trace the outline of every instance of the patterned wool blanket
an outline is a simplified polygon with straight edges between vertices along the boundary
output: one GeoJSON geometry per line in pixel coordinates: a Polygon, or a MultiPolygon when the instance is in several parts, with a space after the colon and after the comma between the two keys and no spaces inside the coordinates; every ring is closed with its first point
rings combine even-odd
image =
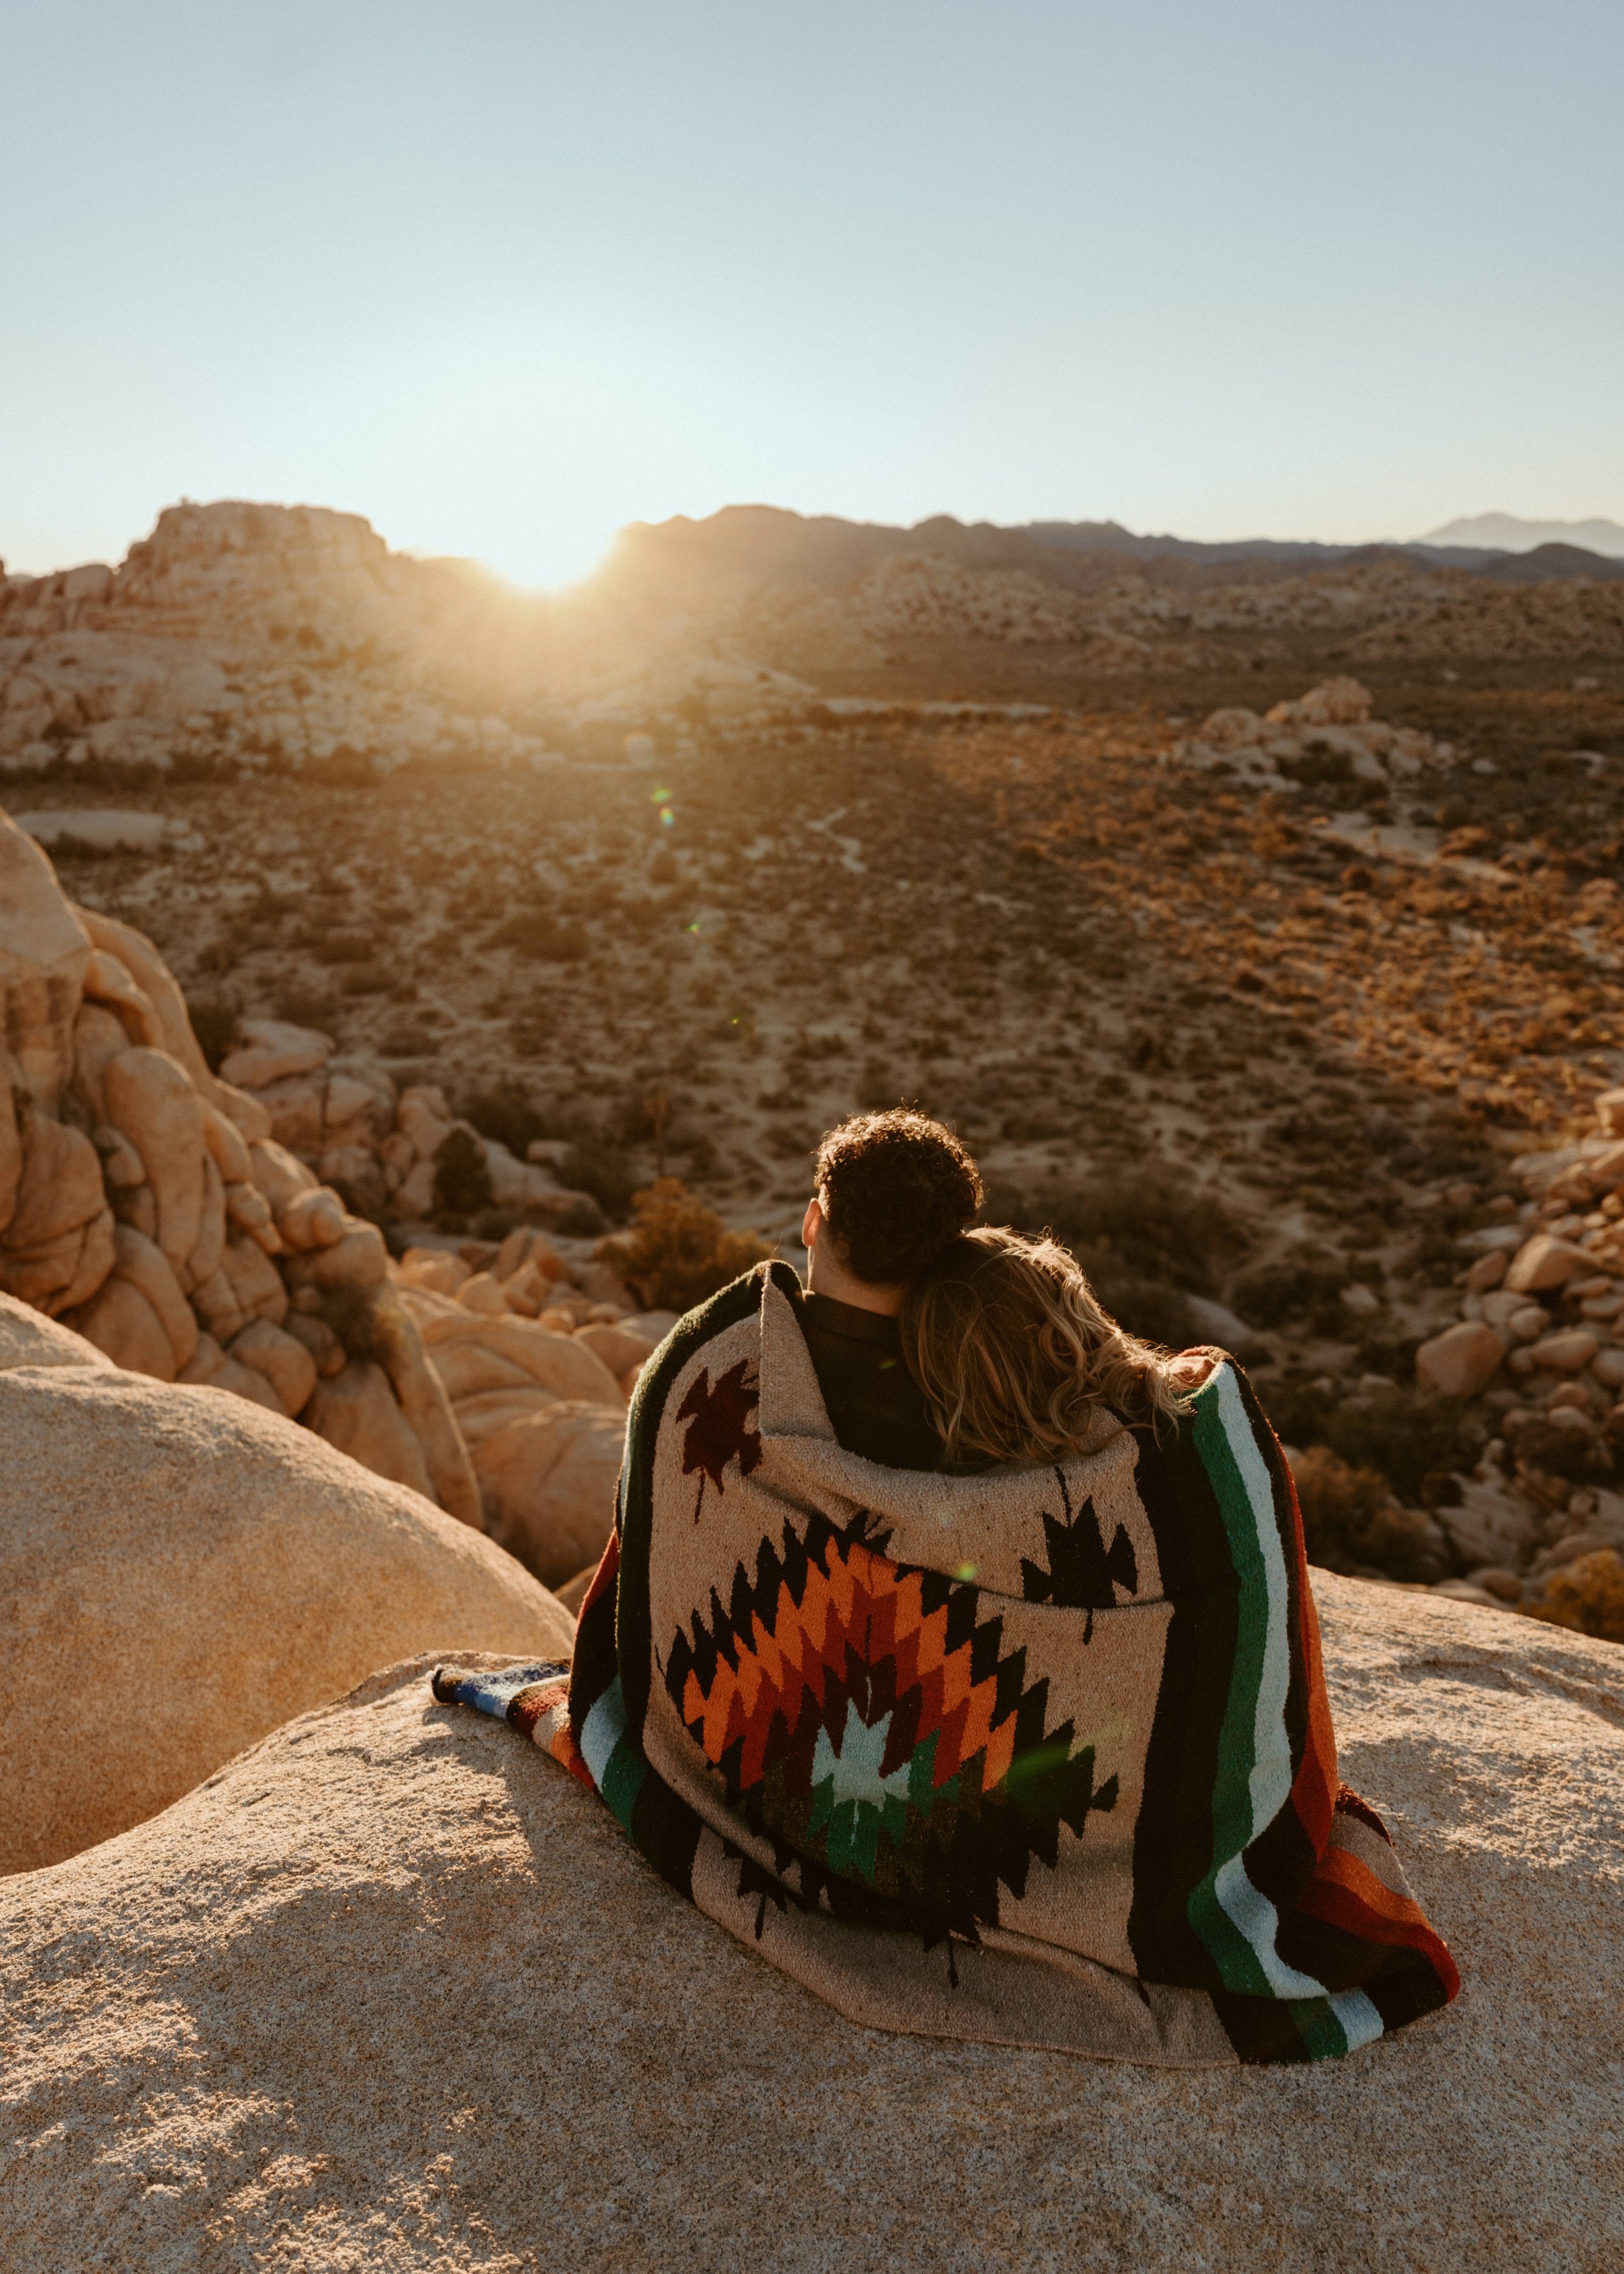
{"type": "Polygon", "coordinates": [[[1338,2056],[1447,2003],[1459,1985],[1448,1953],[1416,1904],[1378,1813],[1340,1783],[1299,1517],[1289,1472],[1241,1369],[1220,1354],[1178,1429],[1154,1434],[1106,1419],[1092,1449],[1062,1465],[963,1477],[884,1469],[836,1442],[801,1329],[795,1276],[775,1264],[739,1281],[682,1321],[645,1369],[632,1404],[615,1532],[582,1612],[573,1667],[435,1675],[435,1694],[505,1715],[600,1794],[641,1851],[673,1886],[759,1954],[861,2024],[1184,2067],[1338,2056]]]}

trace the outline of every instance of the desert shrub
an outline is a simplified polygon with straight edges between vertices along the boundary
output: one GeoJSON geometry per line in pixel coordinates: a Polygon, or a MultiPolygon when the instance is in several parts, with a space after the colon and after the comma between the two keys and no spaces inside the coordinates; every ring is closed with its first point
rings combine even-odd
{"type": "Polygon", "coordinates": [[[1004,1138],[1012,1142],[1049,1141],[1067,1137],[1073,1133],[1076,1122],[1061,1113],[1040,1107],[1020,1110],[1006,1117],[1003,1126],[1004,1138]]]}
{"type": "Polygon", "coordinates": [[[1108,1260],[1095,1267],[1084,1262],[1096,1295],[1108,1311],[1128,1331],[1146,1340],[1175,1350],[1187,1349],[1205,1341],[1185,1295],[1179,1288],[1121,1270],[1108,1260]]]}
{"type": "Polygon", "coordinates": [[[434,1208],[436,1215],[465,1218],[493,1205],[493,1193],[490,1169],[477,1139],[465,1128],[454,1127],[440,1143],[434,1155],[434,1208]]]}
{"type": "Polygon", "coordinates": [[[347,790],[375,788],[380,777],[371,758],[342,742],[327,756],[307,759],[303,769],[303,780],[313,787],[347,790]]]}
{"type": "Polygon", "coordinates": [[[326,932],[318,926],[307,927],[302,944],[317,960],[330,966],[368,964],[375,955],[377,945],[375,937],[365,931],[338,930],[326,932]]]}
{"type": "Polygon", "coordinates": [[[1270,1393],[1271,1419],[1283,1440],[1307,1447],[1327,1447],[1352,1467],[1376,1469],[1402,1501],[1420,1501],[1429,1490],[1437,1498],[1436,1480],[1474,1465],[1488,1439],[1485,1424],[1458,1404],[1396,1386],[1353,1397],[1306,1382],[1288,1380],[1270,1393]]]}
{"type": "Polygon", "coordinates": [[[329,1031],[339,1007],[337,998],[328,990],[296,979],[284,983],[274,995],[274,1015],[290,1023],[329,1031]]]}
{"type": "Polygon", "coordinates": [[[483,1135],[502,1144],[520,1160],[524,1160],[530,1142],[549,1134],[548,1126],[523,1082],[506,1076],[490,1088],[467,1094],[462,1101],[461,1114],[483,1135]]]}
{"type": "MultiPolygon", "coordinates": [[[[1398,1330],[1392,1323],[1379,1318],[1359,1328],[1356,1339],[1358,1362],[1365,1371],[1387,1375],[1397,1382],[1410,1378],[1421,1337],[1398,1330]]],[[[1346,1307],[1339,1306],[1346,1320],[1346,1307]]]]}
{"type": "Polygon", "coordinates": [[[492,945],[509,946],[534,960],[554,962],[577,962],[585,960],[589,951],[588,937],[581,925],[561,920],[544,908],[519,912],[499,926],[491,937],[492,945]]]}
{"type": "MultiPolygon", "coordinates": [[[[560,1163],[558,1172],[563,1184],[589,1194],[608,1218],[621,1222],[633,1202],[637,1180],[624,1154],[611,1146],[586,1146],[576,1142],[560,1163]]],[[[600,1228],[594,1223],[583,1226],[587,1232],[600,1228]]],[[[560,1230],[571,1231],[568,1224],[560,1225],[560,1230]]]]}
{"type": "Polygon", "coordinates": [[[1515,1458],[1529,1468],[1572,1481],[1590,1481],[1613,1474],[1613,1460],[1604,1436],[1593,1427],[1560,1426],[1545,1413],[1530,1413],[1508,1432],[1508,1441],[1515,1458]]]}
{"type": "Polygon", "coordinates": [[[217,1072],[225,1057],[229,1054],[238,1034],[239,1007],[236,1002],[225,997],[199,997],[187,999],[186,1008],[194,1035],[211,1071],[217,1072]]]}
{"type": "MultiPolygon", "coordinates": [[[[386,1029],[379,1046],[384,1056],[392,1058],[406,1058],[423,1056],[433,1050],[434,1037],[420,1018],[412,1018],[393,1023],[386,1029]]],[[[427,1080],[430,1076],[425,1074],[421,1078],[427,1080]]]]}
{"type": "Polygon", "coordinates": [[[1325,1446],[1315,1446],[1298,1457],[1293,1470],[1309,1558],[1312,1562],[1342,1573],[1372,1566],[1400,1579],[1430,1579],[1443,1576],[1442,1567],[1430,1544],[1425,1518],[1396,1506],[1387,1480],[1374,1468],[1351,1465],[1325,1446]]]}
{"type": "Polygon", "coordinates": [[[1027,1205],[1031,1219],[1046,1224],[1101,1281],[1110,1274],[1206,1295],[1214,1294],[1222,1266],[1243,1250],[1244,1236],[1219,1202],[1209,1194],[1177,1184],[1167,1175],[1148,1170],[1101,1175],[1096,1183],[1080,1191],[1036,1192],[1027,1205]]]}
{"type": "Polygon", "coordinates": [[[1152,1174],[1101,1171],[1097,1188],[1082,1193],[1049,1189],[1030,1192],[996,1182],[989,1185],[981,1216],[989,1224],[1008,1223],[1025,1231],[1051,1231],[1077,1257],[1101,1303],[1122,1325],[1147,1340],[1180,1350],[1203,1341],[1187,1295],[1211,1291],[1221,1261],[1240,1236],[1223,1211],[1199,1195],[1181,1196],[1152,1174]]]}
{"type": "Polygon", "coordinates": [[[1298,1321],[1309,1321],[1317,1333],[1334,1333],[1347,1327],[1350,1319],[1340,1301],[1340,1291],[1348,1276],[1347,1269],[1325,1250],[1304,1246],[1282,1259],[1247,1269],[1232,1284],[1232,1306],[1250,1323],[1264,1330],[1298,1321]]]}
{"type": "Polygon", "coordinates": [[[1301,757],[1282,761],[1280,771],[1309,788],[1329,788],[1352,785],[1354,778],[1351,757],[1319,739],[1309,740],[1301,757]]]}
{"type": "Polygon", "coordinates": [[[321,1314],[351,1358],[372,1361],[389,1370],[402,1354],[403,1331],[402,1322],[388,1306],[378,1304],[378,1290],[343,1285],[327,1291],[323,1299],[321,1314]]]}
{"type": "Polygon", "coordinates": [[[686,1311],[719,1290],[772,1253],[754,1231],[733,1231],[677,1178],[665,1178],[634,1195],[635,1221],[629,1233],[603,1246],[604,1257],[613,1263],[644,1308],[686,1311]]]}
{"type": "Polygon", "coordinates": [[[1547,1582],[1545,1603],[1530,1607],[1530,1616],[1598,1638],[1624,1644],[1624,1559],[1613,1549],[1602,1549],[1581,1557],[1555,1572],[1547,1582]]]}
{"type": "Polygon", "coordinates": [[[359,963],[344,967],[340,975],[342,992],[348,997],[389,993],[395,985],[395,975],[384,966],[375,963],[359,963]]]}

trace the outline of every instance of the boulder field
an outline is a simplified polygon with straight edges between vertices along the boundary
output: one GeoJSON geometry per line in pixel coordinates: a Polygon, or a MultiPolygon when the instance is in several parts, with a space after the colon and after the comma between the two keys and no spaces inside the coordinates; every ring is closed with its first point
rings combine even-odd
{"type": "Polygon", "coordinates": [[[461,1645],[568,1657],[574,1621],[505,1551],[415,1493],[372,1474],[308,1431],[217,1389],[163,1384],[119,1369],[59,1324],[0,1297],[0,1591],[6,1642],[0,1667],[0,1873],[47,1865],[155,1814],[269,1728],[341,1694],[369,1671],[417,1649],[461,1645]]]}
{"type": "Polygon", "coordinates": [[[1477,2268],[1605,2274],[1624,2260],[1620,2126],[1624,2053],[1624,1658],[1611,1645],[1432,1597],[1316,1574],[1344,1775],[1386,1811],[1419,1894],[1458,1958],[1465,1986],[1453,2008],[1342,2062],[1296,2070],[1153,2072],[1037,2052],[894,2037],[853,2027],[680,1903],[638,1857],[600,1803],[506,1727],[432,1703],[422,1656],[277,1730],[161,1816],[69,1862],[0,1884],[0,1966],[10,2038],[1,2090],[0,2261],[22,2274],[85,2264],[137,2269],[458,2270],[460,2274],[581,2267],[1299,2270],[1477,2268]]]}
{"type": "Polygon", "coordinates": [[[335,1061],[330,1037],[274,1021],[248,1022],[218,1077],[205,1061],[179,988],[151,942],[131,927],[69,902],[41,847],[0,813],[0,1294],[56,1321],[123,1369],[158,1381],[227,1392],[308,1428],[380,1477],[408,1487],[475,1529],[490,1529],[544,1581],[564,1581],[599,1554],[609,1532],[628,1388],[673,1314],[637,1314],[613,1271],[583,1257],[573,1268],[532,1222],[501,1243],[468,1243],[492,1268],[430,1247],[405,1266],[391,1256],[375,1216],[417,1219],[432,1209],[440,1148],[461,1144],[504,1205],[557,1222],[581,1202],[542,1162],[523,1163],[455,1118],[435,1088],[396,1089],[375,1065],[335,1061]],[[490,1477],[492,1503],[488,1527],[481,1480],[490,1477]]]}

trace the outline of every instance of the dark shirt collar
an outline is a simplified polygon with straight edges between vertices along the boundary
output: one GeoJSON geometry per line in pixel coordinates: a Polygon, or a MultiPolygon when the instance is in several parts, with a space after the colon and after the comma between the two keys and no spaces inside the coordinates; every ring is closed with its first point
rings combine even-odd
{"type": "Polygon", "coordinates": [[[802,1302],[808,1322],[826,1333],[839,1335],[846,1339],[868,1343],[893,1352],[899,1348],[899,1330],[898,1318],[847,1304],[826,1295],[808,1292],[803,1294],[802,1302]]]}

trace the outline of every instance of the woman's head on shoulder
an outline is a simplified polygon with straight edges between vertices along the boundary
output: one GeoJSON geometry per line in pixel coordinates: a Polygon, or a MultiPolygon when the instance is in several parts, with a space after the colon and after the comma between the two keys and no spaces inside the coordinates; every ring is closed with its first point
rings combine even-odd
{"type": "Polygon", "coordinates": [[[1094,1449],[1115,1424],[1176,1427],[1211,1363],[1190,1352],[1181,1359],[1125,1331],[1102,1306],[1074,1256],[1050,1237],[1031,1238],[1004,1227],[975,1227],[953,1239],[909,1288],[899,1319],[905,1359],[925,1395],[951,1469],[1060,1461],[1094,1449]]]}

